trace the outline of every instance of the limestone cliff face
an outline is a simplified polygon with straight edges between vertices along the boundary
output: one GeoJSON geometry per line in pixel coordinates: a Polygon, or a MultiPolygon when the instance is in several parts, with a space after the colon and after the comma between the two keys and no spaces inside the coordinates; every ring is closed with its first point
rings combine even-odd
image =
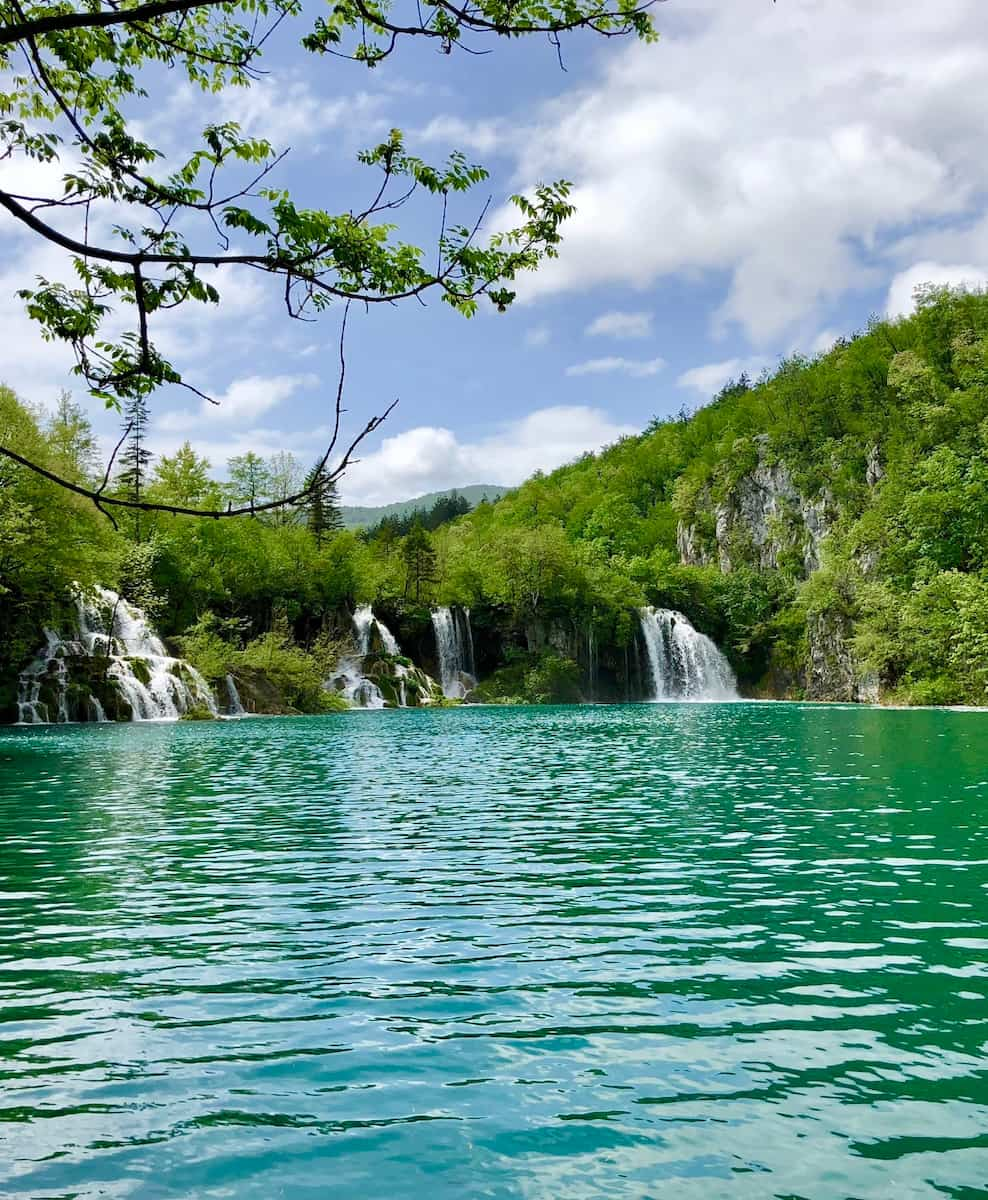
{"type": "Polygon", "coordinates": [[[762,435],[754,439],[757,451],[757,464],[736,481],[725,498],[713,507],[714,531],[712,542],[702,538],[695,523],[679,522],[677,537],[681,561],[689,565],[706,565],[715,561],[725,573],[743,564],[765,569],[777,569],[786,561],[798,563],[803,575],[808,575],[820,566],[820,547],[836,518],[836,505],[827,490],[815,497],[807,497],[799,490],[787,465],[771,455],[767,437],[762,435]]]}
{"type": "MultiPolygon", "coordinates": [[[[681,520],[676,535],[681,562],[695,566],[717,565],[724,574],[745,566],[763,570],[785,568],[804,580],[820,568],[823,545],[840,514],[835,499],[827,489],[812,497],[802,493],[788,465],[774,454],[767,436],[754,437],[754,464],[735,480],[725,495],[715,504],[709,488],[693,499],[691,519],[681,520]]],[[[770,694],[803,695],[808,699],[848,702],[878,702],[878,680],[864,673],[855,662],[853,651],[853,621],[846,611],[830,609],[808,614],[806,629],[807,656],[801,670],[783,684],[780,678],[767,678],[762,685],[770,694]]],[[[878,447],[873,447],[867,457],[866,475],[869,486],[877,486],[884,474],[878,447]]]]}
{"type": "Polygon", "coordinates": [[[805,692],[807,699],[859,703],[877,703],[879,699],[879,681],[875,676],[861,671],[854,659],[851,644],[851,624],[849,619],[838,611],[829,610],[821,613],[809,614],[807,622],[808,657],[805,692]]]}

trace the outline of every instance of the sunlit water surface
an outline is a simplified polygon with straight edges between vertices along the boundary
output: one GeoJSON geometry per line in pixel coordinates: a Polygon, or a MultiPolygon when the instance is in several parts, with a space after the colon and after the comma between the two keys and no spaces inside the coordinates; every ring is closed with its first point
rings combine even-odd
{"type": "Polygon", "coordinates": [[[661,706],[567,709],[405,711],[199,725],[25,729],[0,733],[0,1194],[31,1197],[446,1198],[965,1198],[988,1195],[988,714],[765,705],[661,706]]]}

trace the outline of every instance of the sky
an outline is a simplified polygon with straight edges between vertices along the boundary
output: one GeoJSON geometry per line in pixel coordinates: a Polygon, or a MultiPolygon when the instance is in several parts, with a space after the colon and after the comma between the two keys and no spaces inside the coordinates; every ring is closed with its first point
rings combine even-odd
{"type": "MultiPolygon", "coordinates": [[[[347,429],[354,431],[397,399],[399,404],[340,483],[345,502],[376,505],[471,482],[513,484],[643,428],[651,419],[703,404],[732,376],[758,373],[792,352],[819,353],[878,314],[909,312],[915,285],[925,282],[983,285],[988,281],[988,151],[983,96],[988,70],[988,5],[982,0],[668,0],[654,9],[660,40],[648,46],[578,34],[563,40],[563,65],[541,37],[494,45],[491,55],[439,54],[434,46],[408,43],[375,70],[299,50],[300,26],[284,25],[271,43],[264,79],[250,90],[207,99],[171,78],[157,80],[139,127],[177,153],[191,130],[218,115],[291,150],[276,178],[304,203],[344,212],[372,194],[377,180],[354,157],[400,126],[411,151],[433,162],[456,148],[491,169],[489,184],[460,202],[457,218],[470,224],[490,197],[489,229],[503,222],[506,197],[544,180],[570,179],[577,213],[567,225],[560,257],[520,285],[517,303],[504,315],[487,306],[469,322],[437,301],[352,312],[347,336],[347,429]]],[[[221,404],[190,403],[190,393],[163,393],[154,400],[151,446],[160,455],[189,440],[220,474],[232,454],[291,450],[308,464],[321,454],[336,388],[340,312],[331,310],[312,325],[287,319],[276,281],[232,268],[215,279],[224,299],[219,309],[187,308],[160,317],[152,335],[191,381],[221,404]]],[[[37,275],[65,276],[64,255],[0,218],[0,378],[30,402],[50,406],[63,386],[83,397],[65,350],[42,342],[14,292],[37,275]]],[[[435,209],[415,206],[402,215],[408,240],[427,246],[439,227],[435,209]]],[[[37,181],[38,169],[0,163],[0,185],[37,181]]],[[[97,431],[110,443],[117,418],[93,408],[97,431]]]]}

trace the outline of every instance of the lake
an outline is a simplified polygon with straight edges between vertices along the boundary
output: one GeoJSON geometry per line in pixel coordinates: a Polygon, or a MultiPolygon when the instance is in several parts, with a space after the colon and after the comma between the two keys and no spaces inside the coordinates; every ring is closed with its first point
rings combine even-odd
{"type": "Polygon", "coordinates": [[[616,706],[612,707],[415,710],[201,724],[56,727],[0,730],[0,1193],[30,1197],[459,1198],[883,1198],[983,1198],[988,1175],[988,714],[769,704],[616,706]]]}

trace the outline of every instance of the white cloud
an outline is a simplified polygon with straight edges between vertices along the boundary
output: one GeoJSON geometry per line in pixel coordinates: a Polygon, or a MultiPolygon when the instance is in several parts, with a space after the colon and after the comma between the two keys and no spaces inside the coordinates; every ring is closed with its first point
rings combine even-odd
{"type": "Polygon", "coordinates": [[[524,339],[525,345],[531,348],[539,348],[548,344],[551,339],[551,331],[546,325],[540,325],[529,329],[525,334],[524,339]]]}
{"type": "Polygon", "coordinates": [[[660,356],[649,360],[634,360],[617,356],[609,356],[589,360],[568,366],[565,373],[572,377],[597,374],[614,373],[621,373],[637,378],[649,377],[658,373],[666,364],[660,356]]]}
{"type": "Polygon", "coordinates": [[[972,265],[947,265],[930,261],[922,261],[914,264],[895,276],[890,286],[885,309],[890,317],[908,316],[915,308],[914,290],[919,286],[926,283],[974,289],[988,287],[988,267],[979,267],[972,265]]]}
{"type": "Polygon", "coordinates": [[[606,336],[623,339],[647,338],[651,332],[652,314],[648,312],[626,312],[612,311],[599,316],[588,325],[585,331],[586,336],[606,336]]]}
{"type": "Polygon", "coordinates": [[[441,115],[429,121],[427,125],[416,133],[415,141],[438,142],[444,146],[488,155],[500,148],[508,136],[505,124],[497,119],[466,121],[457,116],[441,115]]]}
{"type": "Polygon", "coordinates": [[[155,423],[155,429],[163,433],[182,433],[195,430],[208,438],[211,427],[218,425],[242,425],[253,421],[290,398],[301,388],[318,384],[318,377],[313,375],[289,375],[267,376],[254,375],[233,381],[225,393],[214,397],[216,404],[203,400],[197,410],[181,409],[164,413],[155,423]]]}
{"type": "Polygon", "coordinates": [[[448,428],[428,426],[416,428],[385,438],[378,449],[363,456],[344,476],[340,489],[347,503],[373,504],[386,503],[445,488],[476,483],[518,484],[537,469],[548,470],[636,431],[633,427],[614,423],[602,410],[583,406],[555,406],[536,411],[488,435],[471,441],[462,440],[448,428]]]}
{"type": "Polygon", "coordinates": [[[654,46],[636,45],[609,59],[599,84],[563,95],[514,134],[520,183],[561,176],[574,180],[575,217],[567,224],[562,255],[525,284],[524,297],[617,284],[646,288],[667,275],[725,272],[729,283],[713,324],[738,323],[755,341],[768,341],[812,318],[850,288],[874,287],[892,273],[880,264],[886,241],[912,226],[939,228],[982,211],[988,176],[980,98],[988,69],[983,0],[941,0],[937,5],[902,4],[900,0],[791,0],[775,6],[758,0],[694,0],[687,15],[665,8],[658,14],[664,37],[654,46]]]}
{"type": "Polygon", "coordinates": [[[747,359],[731,358],[721,362],[707,364],[692,368],[679,375],[676,382],[679,387],[690,388],[699,392],[706,398],[713,397],[726,383],[746,373],[750,378],[754,378],[766,364],[764,360],[759,358],[747,359]]]}

